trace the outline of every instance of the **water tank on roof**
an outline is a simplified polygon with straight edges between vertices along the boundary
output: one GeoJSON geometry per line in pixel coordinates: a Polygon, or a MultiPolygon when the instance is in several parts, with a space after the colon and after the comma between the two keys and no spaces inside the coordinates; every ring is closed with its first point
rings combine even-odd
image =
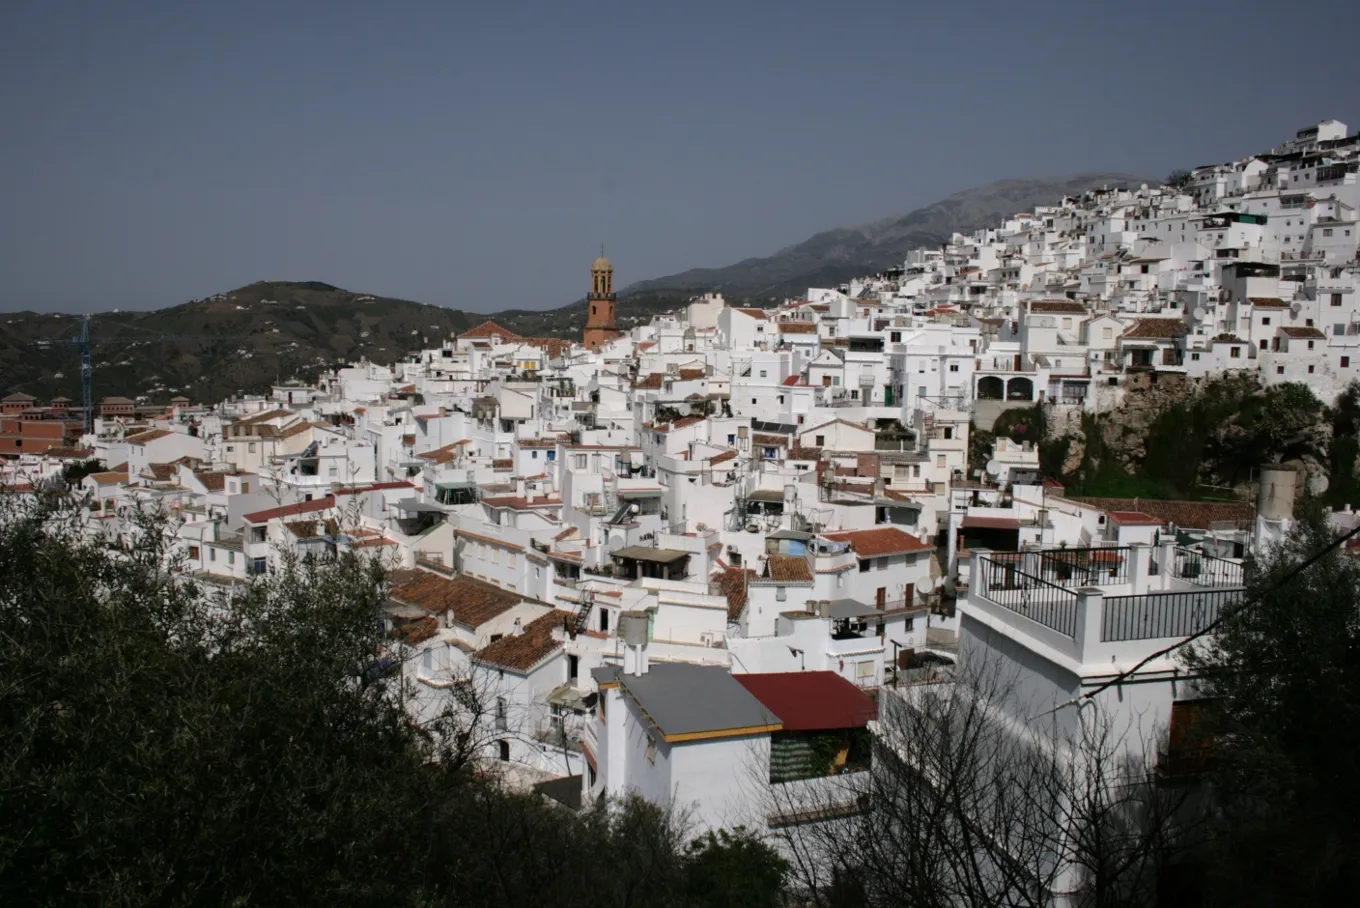
{"type": "Polygon", "coordinates": [[[645,646],[648,640],[648,615],[644,612],[623,612],[619,618],[619,633],[627,646],[645,646]]]}

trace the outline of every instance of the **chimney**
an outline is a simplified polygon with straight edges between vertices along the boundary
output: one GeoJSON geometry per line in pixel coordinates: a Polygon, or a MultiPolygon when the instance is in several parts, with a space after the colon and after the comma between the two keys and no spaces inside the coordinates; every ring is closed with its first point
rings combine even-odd
{"type": "Polygon", "coordinates": [[[517,617],[514,620],[511,633],[514,636],[518,636],[522,635],[524,631],[522,619],[517,617]]]}

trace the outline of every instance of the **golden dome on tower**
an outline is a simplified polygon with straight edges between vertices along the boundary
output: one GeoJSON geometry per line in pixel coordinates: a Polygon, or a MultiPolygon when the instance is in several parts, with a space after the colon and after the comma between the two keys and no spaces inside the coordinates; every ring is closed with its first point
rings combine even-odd
{"type": "Polygon", "coordinates": [[[602,255],[595,260],[592,266],[592,271],[613,271],[613,266],[609,259],[602,255]]]}

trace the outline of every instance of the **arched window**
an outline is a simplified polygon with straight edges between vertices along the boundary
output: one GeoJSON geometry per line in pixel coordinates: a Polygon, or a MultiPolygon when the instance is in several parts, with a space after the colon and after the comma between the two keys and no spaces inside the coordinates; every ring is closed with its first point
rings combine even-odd
{"type": "Polygon", "coordinates": [[[508,762],[510,759],[510,746],[508,741],[502,740],[497,742],[498,750],[498,756],[500,761],[508,762]]]}

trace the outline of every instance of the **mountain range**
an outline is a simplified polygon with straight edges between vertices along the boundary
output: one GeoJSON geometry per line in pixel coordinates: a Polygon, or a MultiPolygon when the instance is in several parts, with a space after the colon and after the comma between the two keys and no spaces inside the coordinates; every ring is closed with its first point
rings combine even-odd
{"type": "MultiPolygon", "coordinates": [[[[577,337],[585,321],[585,300],[545,311],[518,309],[487,315],[342,289],[322,282],[262,281],[208,298],[154,311],[102,313],[93,317],[95,400],[111,395],[165,399],[179,393],[196,400],[215,401],[236,393],[260,391],[279,379],[309,378],[322,368],[363,358],[382,364],[490,318],[525,337],[577,337]]],[[[733,304],[768,305],[816,286],[836,286],[849,279],[900,265],[910,250],[941,245],[953,234],[995,224],[1003,217],[1095,188],[1149,183],[1142,178],[1116,173],[1086,173],[1047,179],[1005,180],[956,194],[907,214],[860,226],[831,229],[766,257],[746,259],[725,267],[696,269],[633,284],[619,293],[618,324],[623,329],[680,306],[699,292],[723,292],[733,304]]],[[[68,341],[79,333],[79,316],[16,311],[5,315],[0,328],[0,396],[18,390],[46,400],[58,394],[79,400],[79,349],[68,341]]]]}

